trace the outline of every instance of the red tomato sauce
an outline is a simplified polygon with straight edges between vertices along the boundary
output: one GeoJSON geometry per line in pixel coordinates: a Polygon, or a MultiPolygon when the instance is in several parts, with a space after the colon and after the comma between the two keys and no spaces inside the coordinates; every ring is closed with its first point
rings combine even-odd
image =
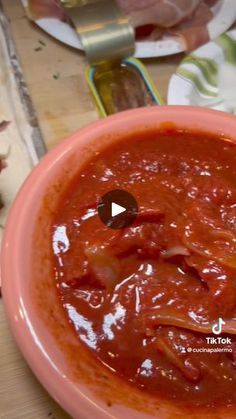
{"type": "Polygon", "coordinates": [[[134,385],[149,393],[187,405],[212,407],[236,405],[236,169],[236,147],[233,143],[199,132],[180,132],[164,129],[159,132],[150,131],[126,138],[95,156],[75,178],[62,197],[52,228],[53,261],[60,300],[79,338],[104,365],[134,385]],[[132,193],[138,202],[140,215],[132,225],[122,230],[112,230],[103,225],[98,216],[97,203],[101,196],[112,189],[123,189],[132,193]],[[228,338],[227,342],[214,344],[206,341],[213,336],[211,327],[220,317],[225,321],[221,337],[228,338]],[[217,348],[226,352],[213,352],[217,348]]]}

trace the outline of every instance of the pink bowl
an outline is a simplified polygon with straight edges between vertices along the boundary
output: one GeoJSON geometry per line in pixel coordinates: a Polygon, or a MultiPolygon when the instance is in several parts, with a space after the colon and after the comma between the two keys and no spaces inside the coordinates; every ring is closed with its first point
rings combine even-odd
{"type": "Polygon", "coordinates": [[[236,411],[220,409],[209,412],[194,410],[183,410],[176,405],[152,398],[114,376],[100,365],[77,340],[72,327],[68,326],[64,311],[58,303],[57,290],[53,283],[52,267],[49,260],[50,244],[49,224],[57,205],[59,195],[74,175],[96,151],[102,150],[108,144],[118,141],[124,134],[154,127],[158,128],[162,123],[171,122],[179,129],[197,129],[214,133],[220,136],[231,137],[236,143],[236,118],[221,112],[216,112],[199,108],[181,107],[155,107],[125,112],[99,121],[79,131],[48,154],[33,171],[22,187],[11,210],[5,231],[1,257],[1,272],[4,302],[11,327],[20,348],[35,374],[49,392],[74,418],[93,419],[111,418],[134,419],[156,416],[161,419],[168,418],[181,418],[189,415],[193,418],[236,418],[236,411]]]}

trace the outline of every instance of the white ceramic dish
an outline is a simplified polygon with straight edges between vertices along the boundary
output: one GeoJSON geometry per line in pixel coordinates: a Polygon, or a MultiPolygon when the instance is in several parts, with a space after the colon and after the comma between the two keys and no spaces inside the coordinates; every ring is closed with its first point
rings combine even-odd
{"type": "MultiPolygon", "coordinates": [[[[177,37],[172,36],[165,39],[154,41],[148,41],[136,42],[136,51],[135,56],[139,58],[158,57],[170,55],[184,51],[184,47],[177,37]]],[[[210,39],[212,40],[228,29],[233,23],[236,18],[236,0],[219,0],[217,4],[212,9],[215,17],[208,23],[208,27],[210,39]]],[[[36,21],[36,24],[46,32],[58,40],[68,45],[78,49],[82,49],[80,41],[74,29],[69,24],[53,18],[44,18],[36,21]]],[[[26,8],[29,0],[21,0],[24,6],[26,8]]]]}

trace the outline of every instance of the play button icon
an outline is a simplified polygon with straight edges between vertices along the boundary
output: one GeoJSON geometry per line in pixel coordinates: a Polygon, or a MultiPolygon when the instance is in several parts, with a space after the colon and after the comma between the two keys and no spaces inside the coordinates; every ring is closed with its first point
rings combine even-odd
{"type": "Polygon", "coordinates": [[[122,213],[126,211],[126,208],[123,207],[113,202],[111,204],[111,216],[114,217],[121,214],[122,213]]]}
{"type": "Polygon", "coordinates": [[[120,189],[116,189],[109,192],[104,195],[100,200],[98,204],[98,213],[102,222],[108,227],[114,229],[119,229],[127,227],[132,224],[136,217],[138,213],[138,208],[137,203],[134,197],[128,192],[120,189]]]}

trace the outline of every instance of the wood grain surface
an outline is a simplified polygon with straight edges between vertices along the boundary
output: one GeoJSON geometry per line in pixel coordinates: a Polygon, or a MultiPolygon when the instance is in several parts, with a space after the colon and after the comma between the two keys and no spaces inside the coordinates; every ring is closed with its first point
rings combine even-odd
{"type": "MultiPolygon", "coordinates": [[[[97,112],[84,79],[84,71],[86,67],[86,62],[83,53],[61,44],[43,32],[34,24],[28,21],[19,0],[2,0],[4,10],[8,18],[12,35],[15,42],[18,54],[23,70],[47,149],[51,149],[64,138],[76,130],[98,118],[97,112]]],[[[26,364],[15,344],[8,326],[4,313],[2,302],[0,300],[0,419],[65,419],[69,417],[50,397],[37,381],[26,364]]],[[[158,59],[151,59],[144,61],[163,98],[166,99],[167,89],[169,79],[183,55],[158,59]]]]}

